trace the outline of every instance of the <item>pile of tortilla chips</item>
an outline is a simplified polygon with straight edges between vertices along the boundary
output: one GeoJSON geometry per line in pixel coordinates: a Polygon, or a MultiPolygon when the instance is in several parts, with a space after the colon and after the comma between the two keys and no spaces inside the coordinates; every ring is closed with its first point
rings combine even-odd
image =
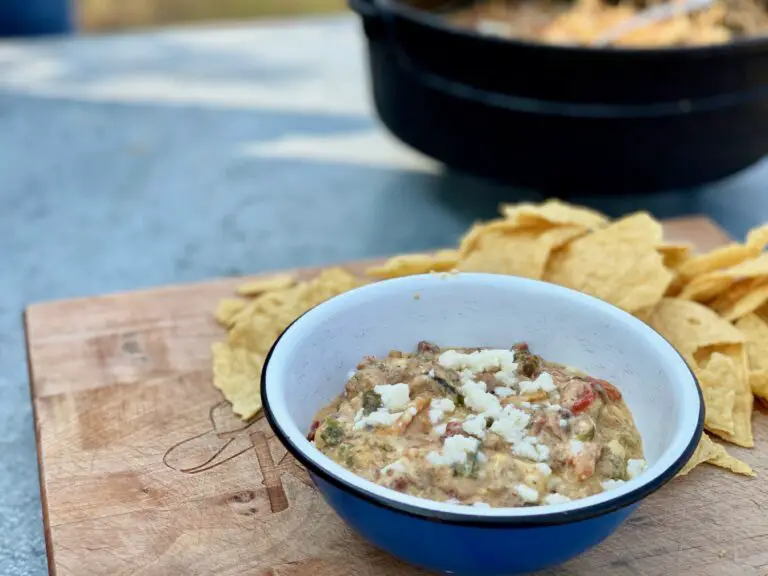
{"type": "MultiPolygon", "coordinates": [[[[593,210],[553,200],[538,204],[527,203],[501,206],[502,218],[474,225],[461,239],[456,249],[394,257],[365,271],[370,278],[383,279],[430,272],[467,271],[518,275],[556,283],[596,296],[634,314],[665,336],[679,351],[699,378],[706,404],[705,427],[710,434],[740,447],[754,446],[751,421],[755,396],[768,402],[768,251],[768,224],[750,232],[745,244],[730,244],[706,254],[694,254],[690,245],[665,243],[661,223],[642,211],[614,221],[593,210]]],[[[244,420],[254,417],[262,407],[258,389],[262,361],[276,337],[300,314],[324,300],[360,285],[364,282],[340,269],[327,270],[311,281],[297,283],[293,277],[280,275],[249,283],[237,291],[243,298],[222,300],[215,316],[228,331],[227,342],[213,345],[214,382],[244,420]]],[[[723,446],[705,435],[682,475],[704,461],[743,475],[754,475],[749,465],[729,455],[723,446]]]]}
{"type": "Polygon", "coordinates": [[[312,280],[298,283],[293,276],[282,274],[253,281],[240,287],[237,294],[252,298],[232,298],[221,300],[215,314],[216,320],[228,330],[226,342],[213,343],[213,382],[231,404],[234,412],[244,420],[252,419],[261,410],[260,377],[264,360],[272,345],[285,328],[305,311],[332,297],[352,289],[362,284],[361,280],[339,268],[325,270],[312,280]]]}

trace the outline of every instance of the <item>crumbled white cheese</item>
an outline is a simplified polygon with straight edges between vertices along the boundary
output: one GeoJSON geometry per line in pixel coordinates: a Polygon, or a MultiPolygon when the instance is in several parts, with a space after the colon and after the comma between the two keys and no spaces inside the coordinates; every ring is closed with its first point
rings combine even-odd
{"type": "Polygon", "coordinates": [[[437,433],[437,434],[441,436],[446,433],[447,425],[448,424],[444,423],[440,424],[433,427],[433,431],[437,433]]]}
{"type": "Polygon", "coordinates": [[[536,446],[525,438],[512,446],[511,450],[514,455],[530,459],[535,461],[539,461],[539,454],[536,446]]]}
{"type": "Polygon", "coordinates": [[[523,411],[517,409],[513,406],[507,406],[497,419],[493,423],[491,427],[491,431],[503,437],[507,442],[512,443],[518,441],[522,438],[524,431],[530,420],[530,415],[523,411]]]}
{"type": "Polygon", "coordinates": [[[561,418],[559,421],[559,426],[564,429],[568,428],[568,424],[569,425],[567,420],[561,418]]]}
{"type": "Polygon", "coordinates": [[[549,494],[544,497],[544,502],[549,505],[561,504],[562,503],[570,502],[571,498],[561,494],[553,493],[554,494],[549,494]]]}
{"type": "Polygon", "coordinates": [[[467,455],[476,452],[480,442],[475,438],[460,435],[456,435],[448,438],[444,441],[443,448],[440,453],[433,451],[429,452],[426,456],[427,461],[436,466],[445,465],[461,464],[467,461],[467,455]]]}
{"type": "Polygon", "coordinates": [[[444,367],[455,370],[466,369],[474,373],[482,372],[491,369],[500,369],[505,372],[511,373],[515,373],[517,369],[517,365],[514,360],[514,352],[509,350],[497,349],[487,349],[472,352],[468,354],[450,350],[444,352],[439,356],[438,361],[444,367]]]}
{"type": "Polygon", "coordinates": [[[475,457],[477,462],[482,464],[486,462],[487,458],[484,453],[480,452],[478,452],[475,457]]]}
{"type": "Polygon", "coordinates": [[[464,404],[474,411],[479,413],[488,412],[492,412],[500,410],[501,406],[499,399],[492,394],[486,392],[485,383],[481,383],[470,381],[461,386],[461,391],[464,396],[464,404]]]}
{"type": "Polygon", "coordinates": [[[524,484],[518,484],[514,489],[524,502],[529,503],[537,502],[539,498],[538,492],[534,489],[524,484]]]}
{"type": "Polygon", "coordinates": [[[627,476],[631,479],[633,479],[641,474],[647,467],[647,462],[643,459],[629,459],[627,463],[627,476]]]}
{"type": "Polygon", "coordinates": [[[435,378],[435,372],[433,368],[428,371],[427,376],[429,376],[431,378],[435,378]]]}
{"type": "Polygon", "coordinates": [[[519,390],[521,394],[526,394],[538,391],[538,387],[536,386],[535,382],[529,381],[524,381],[519,383],[519,390]]]}
{"type": "Polygon", "coordinates": [[[364,410],[362,408],[358,410],[354,418],[354,421],[357,422],[362,418],[364,414],[364,410]]]}
{"type": "Polygon", "coordinates": [[[584,447],[584,443],[582,441],[575,439],[571,439],[569,442],[569,446],[571,454],[575,456],[579,454],[583,451],[584,447]]]}
{"type": "Polygon", "coordinates": [[[509,371],[500,371],[494,374],[497,380],[509,387],[514,387],[518,383],[519,379],[515,371],[507,372],[509,371]]]}
{"type": "MultiPolygon", "coordinates": [[[[474,382],[474,374],[471,370],[464,369],[459,372],[460,379],[462,384],[465,384],[469,382],[474,382]]],[[[483,391],[487,391],[486,383],[480,381],[476,383],[482,387],[483,391]]]]}
{"type": "Polygon", "coordinates": [[[503,399],[515,394],[515,392],[512,388],[504,386],[500,386],[495,388],[493,392],[498,397],[503,399]]]}
{"type": "Polygon", "coordinates": [[[481,415],[478,415],[473,417],[469,417],[462,425],[462,429],[467,433],[478,438],[482,439],[485,437],[486,433],[487,422],[485,417],[481,415]]]}
{"type": "Polygon", "coordinates": [[[536,406],[538,406],[526,401],[523,401],[518,403],[519,406],[525,408],[532,408],[536,406]]]}
{"type": "Polygon", "coordinates": [[[552,472],[551,468],[548,464],[544,463],[538,463],[535,465],[537,469],[545,478],[550,476],[552,472]]]}
{"type": "Polygon", "coordinates": [[[358,430],[367,427],[365,426],[378,427],[383,427],[390,426],[396,422],[404,412],[389,413],[385,408],[382,408],[369,414],[368,416],[361,417],[354,425],[354,429],[358,430]]]}
{"type": "Polygon", "coordinates": [[[612,490],[619,487],[624,484],[624,480],[615,480],[609,479],[601,482],[601,486],[605,492],[606,491],[612,490]]]}
{"type": "Polygon", "coordinates": [[[559,412],[562,408],[562,406],[558,404],[550,404],[546,406],[546,410],[552,412],[559,412]]]}
{"type": "Polygon", "coordinates": [[[546,372],[542,372],[534,381],[524,381],[519,383],[519,389],[522,394],[536,392],[540,390],[548,393],[553,392],[557,389],[550,374],[546,372]]]}
{"type": "Polygon", "coordinates": [[[412,406],[407,409],[407,413],[411,416],[415,416],[418,412],[417,408],[412,406]]]}
{"type": "Polygon", "coordinates": [[[383,475],[388,475],[391,471],[392,475],[395,475],[405,473],[406,469],[402,459],[393,462],[388,465],[381,468],[380,473],[383,475]]]}
{"type": "Polygon", "coordinates": [[[514,455],[539,462],[544,462],[550,459],[550,451],[547,445],[537,443],[537,439],[529,436],[513,444],[511,451],[514,455]]]}
{"type": "Polygon", "coordinates": [[[455,406],[454,402],[447,398],[432,400],[428,413],[431,424],[436,424],[441,421],[445,413],[449,413],[455,411],[455,406]]]}
{"type": "Polygon", "coordinates": [[[448,350],[441,353],[438,359],[439,364],[447,368],[457,370],[462,369],[466,364],[465,362],[468,355],[452,350],[448,350]]]}
{"type": "Polygon", "coordinates": [[[473,507],[480,508],[490,508],[492,507],[488,504],[484,502],[480,502],[480,501],[472,504],[473,507]]]}
{"type": "Polygon", "coordinates": [[[542,372],[535,381],[538,385],[540,389],[548,393],[556,391],[557,389],[556,385],[555,385],[551,374],[546,372],[542,372]]]}
{"type": "Polygon", "coordinates": [[[383,407],[389,410],[396,410],[404,408],[410,399],[410,393],[408,384],[402,383],[391,385],[376,385],[373,390],[380,396],[383,407]]]}

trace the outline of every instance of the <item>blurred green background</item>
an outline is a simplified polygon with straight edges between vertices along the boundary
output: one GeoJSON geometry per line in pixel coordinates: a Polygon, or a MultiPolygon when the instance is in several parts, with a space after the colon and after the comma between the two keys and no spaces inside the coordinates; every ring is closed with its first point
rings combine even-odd
{"type": "Polygon", "coordinates": [[[86,30],[109,30],[188,22],[218,20],[235,20],[303,14],[337,12],[346,9],[346,0],[76,0],[80,28],[86,30]]]}

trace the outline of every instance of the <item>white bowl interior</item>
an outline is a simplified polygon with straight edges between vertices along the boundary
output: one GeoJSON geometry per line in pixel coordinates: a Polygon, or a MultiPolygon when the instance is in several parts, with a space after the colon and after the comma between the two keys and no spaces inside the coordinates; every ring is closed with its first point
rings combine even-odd
{"type": "Polygon", "coordinates": [[[682,359],[667,342],[641,321],[599,300],[558,286],[515,277],[479,274],[417,276],[377,283],[339,296],[308,312],[288,330],[275,348],[266,371],[266,391],[272,415],[293,444],[330,474],[384,498],[423,508],[480,515],[524,516],[577,508],[616,497],[658,477],[677,460],[689,444],[697,428],[700,406],[696,383],[682,359]],[[509,348],[515,342],[526,341],[534,352],[549,360],[560,362],[616,384],[622,392],[643,439],[648,471],[617,489],[574,502],[546,507],[483,509],[443,504],[408,496],[363,480],[324,456],[305,438],[316,412],[342,392],[349,372],[365,355],[385,355],[391,350],[412,351],[420,340],[428,340],[442,347],[453,346],[509,348]]]}

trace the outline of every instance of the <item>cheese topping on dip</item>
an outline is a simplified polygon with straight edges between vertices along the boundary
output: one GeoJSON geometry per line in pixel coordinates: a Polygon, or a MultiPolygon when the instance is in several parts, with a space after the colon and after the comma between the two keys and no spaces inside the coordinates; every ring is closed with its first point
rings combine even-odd
{"type": "Polygon", "coordinates": [[[619,390],[611,383],[546,360],[532,353],[524,342],[506,349],[442,349],[431,343],[421,342],[413,354],[393,351],[385,358],[366,357],[348,379],[344,393],[317,414],[308,437],[323,453],[357,475],[406,494],[440,501],[484,507],[508,507],[557,504],[610,490],[642,474],[646,466],[641,438],[619,390]]]}

